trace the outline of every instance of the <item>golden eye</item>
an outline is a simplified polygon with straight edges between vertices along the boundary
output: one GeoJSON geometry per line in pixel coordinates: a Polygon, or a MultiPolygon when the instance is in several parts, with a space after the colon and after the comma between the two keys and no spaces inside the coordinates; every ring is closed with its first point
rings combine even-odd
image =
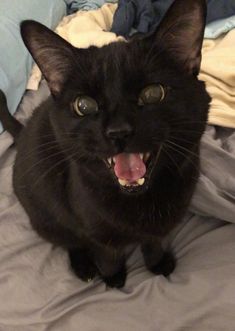
{"type": "Polygon", "coordinates": [[[76,113],[80,116],[88,115],[90,114],[94,114],[98,112],[98,105],[96,101],[92,98],[88,96],[78,96],[73,103],[73,108],[76,113]]]}
{"type": "Polygon", "coordinates": [[[146,87],[141,91],[138,101],[138,105],[141,106],[151,104],[155,104],[161,102],[165,97],[166,93],[164,87],[160,84],[153,84],[146,87]]]}

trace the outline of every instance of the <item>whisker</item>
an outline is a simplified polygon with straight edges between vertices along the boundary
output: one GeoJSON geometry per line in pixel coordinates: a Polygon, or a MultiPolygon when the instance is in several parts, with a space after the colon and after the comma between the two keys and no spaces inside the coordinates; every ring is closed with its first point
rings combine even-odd
{"type": "MultiPolygon", "coordinates": [[[[200,157],[199,158],[199,159],[211,166],[219,171],[221,171],[221,169],[220,169],[216,166],[206,158],[205,157],[201,155],[201,153],[198,155],[190,150],[184,147],[174,143],[172,141],[168,141],[168,143],[170,143],[181,149],[186,151],[188,153],[194,156],[200,157]]],[[[170,147],[169,144],[168,146],[170,147]]]]}
{"type": "Polygon", "coordinates": [[[190,150],[189,149],[178,144],[169,140],[167,140],[167,142],[185,151],[188,153],[189,153],[194,156],[198,157],[198,154],[190,150]]]}
{"type": "MultiPolygon", "coordinates": [[[[60,133],[60,137],[63,136],[79,136],[79,133],[67,132],[62,132],[64,133],[60,133]]],[[[44,134],[37,137],[40,138],[44,138],[51,137],[51,136],[55,138],[56,138],[55,134],[53,133],[49,133],[51,134],[44,134]]]]}
{"type": "MultiPolygon", "coordinates": [[[[71,142],[75,140],[72,138],[67,138],[59,141],[57,140],[51,141],[46,143],[40,144],[36,147],[32,149],[31,149],[26,153],[25,157],[21,160],[20,164],[24,162],[26,160],[35,152],[37,152],[37,154],[42,154],[40,153],[46,152],[50,150],[51,150],[57,146],[59,142],[71,142]]],[[[11,164],[9,164],[10,166],[14,164],[15,163],[15,159],[11,164]]]]}
{"type": "Polygon", "coordinates": [[[179,141],[183,141],[183,142],[191,144],[194,143],[193,141],[189,140],[179,137],[173,136],[171,134],[170,138],[172,138],[178,141],[179,139],[179,141]]]}
{"type": "Polygon", "coordinates": [[[165,146],[163,143],[162,147],[162,151],[166,153],[166,154],[174,164],[176,167],[181,177],[182,177],[182,175],[181,171],[179,167],[174,159],[174,157],[173,159],[167,151],[168,150],[163,147],[165,146]]]}
{"type": "Polygon", "coordinates": [[[189,121],[184,120],[174,119],[169,121],[171,122],[169,123],[178,124],[199,124],[203,123],[201,124],[205,124],[208,122],[206,121],[195,121],[187,120],[189,121]]]}
{"type": "Polygon", "coordinates": [[[25,172],[18,178],[21,179],[27,174],[34,168],[38,165],[41,164],[47,160],[49,160],[51,158],[60,154],[63,154],[70,151],[73,147],[71,147],[67,149],[62,151],[61,150],[48,156],[48,157],[42,159],[35,163],[25,172]]]}
{"type": "Polygon", "coordinates": [[[201,133],[201,131],[194,130],[188,129],[184,129],[172,128],[172,130],[171,128],[172,132],[177,133],[188,133],[186,134],[190,133],[194,135],[202,134],[201,133]]]}
{"type": "Polygon", "coordinates": [[[196,170],[199,170],[200,167],[196,167],[195,163],[192,161],[190,157],[181,151],[180,151],[172,146],[168,145],[167,144],[168,148],[169,148],[181,155],[185,157],[184,158],[192,164],[196,170]]]}
{"type": "Polygon", "coordinates": [[[48,169],[41,175],[33,185],[35,186],[45,177],[54,169],[59,165],[64,162],[67,161],[71,160],[71,159],[79,153],[79,151],[77,151],[73,153],[65,158],[63,158],[54,164],[53,165],[53,166],[48,169]]]}

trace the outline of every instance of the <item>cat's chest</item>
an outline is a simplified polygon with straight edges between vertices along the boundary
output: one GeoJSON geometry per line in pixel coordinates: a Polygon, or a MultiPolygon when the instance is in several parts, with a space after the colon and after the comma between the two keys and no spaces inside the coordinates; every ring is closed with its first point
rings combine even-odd
{"type": "Polygon", "coordinates": [[[159,181],[152,185],[150,189],[143,194],[138,195],[124,194],[114,185],[106,184],[105,180],[96,180],[96,178],[91,176],[83,175],[83,172],[74,170],[71,174],[70,179],[67,186],[69,190],[68,199],[75,215],[87,233],[102,242],[123,242],[140,241],[147,236],[163,236],[168,232],[171,227],[172,214],[174,214],[174,222],[178,221],[178,213],[176,207],[176,203],[172,191],[173,183],[168,186],[159,181]]]}
{"type": "Polygon", "coordinates": [[[156,199],[150,197],[143,199],[129,199],[116,194],[110,190],[104,191],[100,190],[96,192],[84,187],[84,188],[73,194],[72,201],[73,210],[77,216],[82,222],[84,227],[89,235],[104,243],[116,246],[133,242],[141,241],[142,238],[153,234],[153,230],[157,232],[157,225],[160,214],[156,203],[156,199]],[[75,200],[76,195],[79,199],[75,200]]]}
{"type": "MultiPolygon", "coordinates": [[[[134,207],[131,211],[131,208],[127,209],[116,206],[115,208],[111,206],[108,208],[104,205],[100,205],[99,210],[90,208],[89,213],[87,210],[83,215],[83,223],[89,237],[90,237],[104,245],[107,245],[117,249],[121,248],[130,244],[139,243],[143,242],[150,236],[152,236],[153,232],[148,225],[153,223],[153,221],[150,221],[150,215],[147,209],[143,209],[142,213],[135,212],[134,207]]],[[[155,231],[157,228],[157,220],[156,218],[155,231]]]]}

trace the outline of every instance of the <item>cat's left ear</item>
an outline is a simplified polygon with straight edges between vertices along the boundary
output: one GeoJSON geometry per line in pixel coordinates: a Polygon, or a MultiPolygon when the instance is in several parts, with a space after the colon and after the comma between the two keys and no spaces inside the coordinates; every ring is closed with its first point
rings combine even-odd
{"type": "Polygon", "coordinates": [[[34,21],[29,20],[21,22],[21,34],[24,42],[30,53],[42,72],[43,75],[47,81],[52,94],[56,96],[61,93],[62,90],[69,78],[72,72],[73,68],[72,62],[73,64],[75,57],[75,48],[70,44],[63,39],[52,31],[41,24],[34,21]]]}
{"type": "Polygon", "coordinates": [[[189,73],[189,74],[198,75],[200,69],[201,57],[201,51],[204,34],[207,8],[205,0],[175,0],[167,12],[156,31],[148,38],[151,42],[151,46],[152,50],[155,55],[160,52],[166,55],[181,68],[189,73]]]}

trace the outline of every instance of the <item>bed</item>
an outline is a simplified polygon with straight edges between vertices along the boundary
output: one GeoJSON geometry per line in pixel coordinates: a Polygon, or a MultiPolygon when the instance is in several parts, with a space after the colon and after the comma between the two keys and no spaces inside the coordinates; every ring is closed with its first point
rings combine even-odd
{"type": "MultiPolygon", "coordinates": [[[[235,150],[235,128],[209,124],[201,142],[201,173],[199,182],[188,212],[181,224],[166,238],[165,245],[172,247],[177,260],[177,266],[171,277],[156,276],[146,271],[139,247],[130,247],[128,254],[128,276],[126,286],[120,290],[110,289],[97,277],[91,283],[85,283],[76,278],[70,269],[66,252],[42,240],[31,228],[28,218],[13,192],[11,176],[16,151],[11,136],[5,131],[0,136],[0,331],[111,331],[181,331],[185,330],[196,331],[224,330],[235,331],[235,150]]],[[[37,91],[26,91],[15,116],[23,123],[26,122],[37,105],[45,99],[49,93],[46,83],[42,81],[37,91]]]]}

